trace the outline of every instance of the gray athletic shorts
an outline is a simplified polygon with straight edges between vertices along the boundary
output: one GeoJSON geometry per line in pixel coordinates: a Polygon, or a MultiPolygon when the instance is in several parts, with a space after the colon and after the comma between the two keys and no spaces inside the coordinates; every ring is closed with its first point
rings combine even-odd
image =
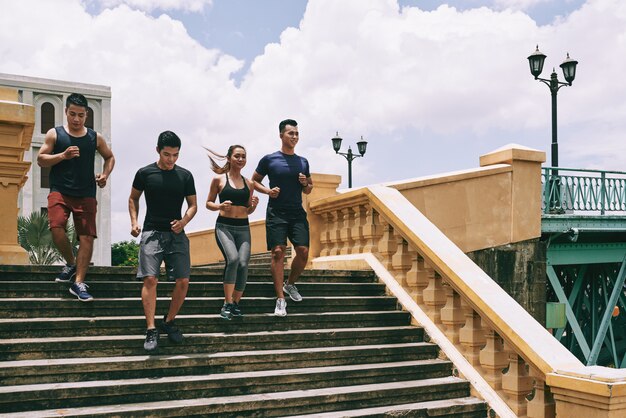
{"type": "Polygon", "coordinates": [[[190,260],[189,241],[184,231],[178,234],[170,231],[160,231],[150,230],[148,231],[143,231],[141,236],[137,274],[137,279],[142,279],[148,276],[152,276],[159,277],[161,263],[165,261],[167,280],[173,280],[187,278],[190,276],[190,260]]]}

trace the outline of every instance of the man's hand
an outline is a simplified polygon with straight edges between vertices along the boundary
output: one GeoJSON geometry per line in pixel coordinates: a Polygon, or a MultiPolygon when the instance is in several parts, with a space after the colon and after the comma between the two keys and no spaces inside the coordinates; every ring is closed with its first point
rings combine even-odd
{"type": "Polygon", "coordinates": [[[80,151],[78,147],[76,146],[70,146],[61,154],[63,155],[63,159],[66,160],[72,159],[80,156],[80,151]]]}
{"type": "Polygon", "coordinates": [[[277,198],[280,192],[280,188],[279,187],[275,187],[271,189],[270,189],[268,194],[270,198],[277,198]]]}
{"type": "Polygon", "coordinates": [[[302,187],[306,187],[308,185],[308,181],[306,176],[302,173],[299,173],[298,179],[302,187]]]}
{"type": "Polygon", "coordinates": [[[133,237],[138,237],[141,232],[141,229],[139,225],[137,224],[135,224],[131,226],[131,232],[130,232],[133,237]]]}
{"type": "Polygon", "coordinates": [[[104,174],[97,174],[95,178],[96,180],[97,185],[101,188],[105,187],[107,182],[108,176],[104,174]]]}
{"type": "Polygon", "coordinates": [[[170,222],[172,231],[177,234],[178,234],[183,230],[185,225],[183,221],[181,220],[174,220],[170,222]]]}

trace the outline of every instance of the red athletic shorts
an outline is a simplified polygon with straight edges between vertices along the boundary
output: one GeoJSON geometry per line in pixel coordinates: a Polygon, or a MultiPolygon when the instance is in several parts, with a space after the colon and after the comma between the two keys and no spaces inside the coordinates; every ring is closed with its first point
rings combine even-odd
{"type": "Polygon", "coordinates": [[[51,192],[48,196],[48,215],[50,228],[60,227],[65,229],[70,213],[72,213],[76,234],[79,236],[83,235],[97,237],[96,226],[96,222],[97,202],[95,198],[89,197],[75,197],[64,195],[58,192],[51,192]]]}

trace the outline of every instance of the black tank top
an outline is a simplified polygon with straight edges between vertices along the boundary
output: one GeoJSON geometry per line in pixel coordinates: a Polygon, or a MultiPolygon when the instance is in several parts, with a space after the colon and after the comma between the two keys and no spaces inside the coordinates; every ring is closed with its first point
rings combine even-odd
{"type": "Polygon", "coordinates": [[[97,142],[97,133],[93,130],[87,127],[87,133],[82,137],[74,137],[68,134],[62,125],[55,128],[57,137],[55,143],[53,153],[60,153],[66,150],[70,146],[77,146],[80,151],[80,156],[69,160],[64,160],[51,167],[50,176],[50,188],[51,192],[56,191],[68,196],[81,197],[96,197],[96,186],[94,169],[94,165],[97,142]]]}
{"type": "Polygon", "coordinates": [[[226,174],[226,183],[223,189],[219,194],[220,202],[223,202],[229,200],[231,201],[233,206],[240,206],[247,207],[250,196],[249,188],[248,188],[246,180],[242,175],[242,178],[245,186],[241,189],[237,189],[232,187],[229,182],[228,174],[226,174]]]}

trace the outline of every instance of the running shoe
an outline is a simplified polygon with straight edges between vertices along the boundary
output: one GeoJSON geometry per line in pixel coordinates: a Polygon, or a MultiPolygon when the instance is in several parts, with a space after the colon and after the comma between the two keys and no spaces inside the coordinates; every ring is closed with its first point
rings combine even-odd
{"type": "Polygon", "coordinates": [[[151,329],[147,329],[146,334],[146,336],[144,344],[144,349],[147,351],[155,351],[158,347],[159,331],[155,328],[151,329]]]}
{"type": "Polygon", "coordinates": [[[297,287],[294,285],[287,282],[285,282],[283,287],[283,291],[288,294],[291,299],[296,302],[298,302],[302,301],[302,297],[298,291],[297,287]]]}
{"type": "Polygon", "coordinates": [[[181,331],[176,325],[174,320],[170,321],[171,322],[166,322],[166,316],[164,316],[163,321],[159,323],[159,330],[163,333],[167,334],[170,341],[177,344],[181,343],[183,341],[184,337],[181,331]]]}
{"type": "Polygon", "coordinates": [[[220,315],[223,319],[229,320],[233,317],[232,310],[232,304],[230,303],[224,303],[223,307],[221,308],[220,315]]]}
{"type": "Polygon", "coordinates": [[[232,304],[231,308],[231,312],[232,316],[237,317],[242,317],[244,316],[239,305],[236,302],[232,304]]]}
{"type": "Polygon", "coordinates": [[[73,279],[75,278],[76,272],[76,265],[72,265],[66,264],[62,269],[55,279],[55,282],[61,282],[59,283],[69,282],[73,279]]]}
{"type": "Polygon", "coordinates": [[[74,283],[70,286],[69,292],[78,298],[81,302],[88,302],[93,301],[93,297],[87,292],[88,285],[82,281],[78,283],[74,283]]]}
{"type": "Polygon", "coordinates": [[[274,315],[283,317],[287,315],[286,306],[286,302],[284,298],[278,298],[276,302],[275,311],[274,310],[274,315]]]}

